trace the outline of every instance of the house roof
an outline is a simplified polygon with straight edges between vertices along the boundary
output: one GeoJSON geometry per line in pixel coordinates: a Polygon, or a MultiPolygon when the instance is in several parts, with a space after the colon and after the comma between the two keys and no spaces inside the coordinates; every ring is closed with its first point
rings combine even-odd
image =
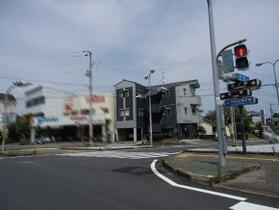
{"type": "MultiPolygon", "coordinates": [[[[200,86],[199,82],[197,81],[199,80],[189,80],[187,81],[183,81],[171,83],[156,85],[154,85],[150,86],[153,88],[162,87],[162,86],[167,87],[171,87],[178,86],[182,85],[187,84],[193,85],[195,88],[199,88],[200,86]]],[[[136,82],[124,79],[123,80],[115,84],[114,87],[115,87],[122,82],[125,81],[140,85],[141,86],[147,87],[136,82]]]]}
{"type": "MultiPolygon", "coordinates": [[[[14,96],[10,94],[8,96],[8,100],[11,101],[16,102],[16,100],[14,96]]],[[[2,93],[0,93],[0,100],[3,101],[6,94],[2,93]]]]}

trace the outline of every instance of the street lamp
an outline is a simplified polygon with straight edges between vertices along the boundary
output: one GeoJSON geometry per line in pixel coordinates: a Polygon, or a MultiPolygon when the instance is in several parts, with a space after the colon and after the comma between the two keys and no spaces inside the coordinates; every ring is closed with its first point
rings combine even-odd
{"type": "Polygon", "coordinates": [[[269,64],[272,65],[274,73],[274,77],[275,81],[274,80],[274,85],[276,89],[277,97],[277,102],[279,106],[279,94],[278,87],[278,83],[277,79],[275,66],[278,61],[279,63],[279,59],[278,59],[273,62],[273,63],[269,61],[261,63],[257,63],[256,65],[257,67],[261,66],[265,64],[269,64]]]}
{"type": "Polygon", "coordinates": [[[150,141],[150,145],[153,146],[153,140],[152,125],[152,115],[151,110],[152,112],[151,107],[151,93],[150,84],[150,80],[151,74],[152,74],[156,71],[154,70],[150,70],[149,75],[145,77],[143,77],[147,80],[148,78],[149,82],[149,122],[150,126],[149,129],[150,141]]]}
{"type": "Polygon", "coordinates": [[[17,87],[26,87],[32,85],[32,83],[27,82],[18,80],[20,81],[14,81],[11,86],[9,86],[7,90],[5,95],[4,96],[4,105],[3,122],[3,129],[4,133],[2,141],[2,146],[1,151],[4,152],[5,143],[7,136],[8,132],[7,131],[7,127],[9,122],[8,111],[8,101],[9,101],[8,97],[13,89],[17,87]]]}

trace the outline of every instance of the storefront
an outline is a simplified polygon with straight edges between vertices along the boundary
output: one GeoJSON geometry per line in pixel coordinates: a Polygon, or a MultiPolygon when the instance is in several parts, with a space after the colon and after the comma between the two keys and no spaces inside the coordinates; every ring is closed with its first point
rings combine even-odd
{"type": "MultiPolygon", "coordinates": [[[[33,117],[31,121],[31,140],[32,142],[36,141],[36,138],[40,138],[40,136],[47,136],[50,138],[55,139],[55,141],[78,141],[76,140],[86,141],[88,140],[89,128],[89,98],[86,96],[77,96],[73,97],[70,97],[65,100],[64,107],[64,116],[53,116],[37,117],[33,117]]],[[[95,95],[92,97],[93,107],[93,132],[94,140],[103,141],[114,142],[115,138],[114,123],[114,102],[112,94],[104,94],[100,95],[95,95]]]]}

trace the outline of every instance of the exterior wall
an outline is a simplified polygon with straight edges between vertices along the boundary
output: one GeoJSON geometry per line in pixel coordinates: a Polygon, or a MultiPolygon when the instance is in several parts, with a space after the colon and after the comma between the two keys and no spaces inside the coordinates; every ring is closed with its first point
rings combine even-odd
{"type": "Polygon", "coordinates": [[[200,96],[195,96],[194,92],[196,91],[188,84],[185,85],[177,86],[176,89],[176,95],[177,103],[176,101],[177,107],[177,123],[181,124],[186,123],[199,123],[203,120],[200,113],[193,113],[192,110],[192,105],[201,105],[201,100],[200,96]],[[185,108],[187,109],[187,113],[185,113],[185,108]],[[186,95],[183,93],[186,92],[186,95]]]}
{"type": "MultiPolygon", "coordinates": [[[[93,109],[93,124],[98,124],[101,122],[105,122],[106,125],[109,132],[114,133],[115,126],[114,125],[115,120],[114,105],[114,95],[111,93],[100,93],[93,96],[92,95],[93,109]],[[95,118],[95,123],[94,121],[95,118]]],[[[74,116],[71,118],[75,118],[74,115],[78,119],[80,115],[80,117],[89,115],[89,113],[83,114],[85,110],[89,112],[89,97],[87,96],[74,96],[70,97],[65,100],[64,109],[63,111],[65,115],[74,116]]]]}
{"type": "MultiPolygon", "coordinates": [[[[177,137],[182,138],[186,136],[190,137],[197,136],[197,124],[201,122],[202,118],[197,108],[197,107],[201,105],[201,99],[199,96],[195,96],[195,88],[200,87],[197,80],[192,81],[189,81],[151,86],[152,113],[153,133],[155,134],[159,134],[163,132],[175,134],[177,137]],[[196,113],[192,113],[192,108],[198,111],[196,113]],[[185,115],[185,107],[186,107],[188,111],[185,115]],[[184,96],[184,88],[186,92],[184,96]]],[[[115,85],[116,105],[116,128],[118,129],[119,137],[123,137],[131,139],[130,135],[134,135],[134,139],[140,135],[149,133],[149,120],[148,91],[148,87],[143,86],[131,81],[123,80],[115,85]],[[130,117],[124,117],[120,115],[120,110],[125,109],[130,108],[130,117]],[[120,93],[124,90],[129,91],[129,97],[123,98],[120,93]]]]}
{"type": "Polygon", "coordinates": [[[176,111],[177,113],[176,102],[176,96],[175,87],[171,87],[167,90],[171,93],[167,94],[162,98],[161,107],[158,108],[160,108],[162,107],[166,109],[170,109],[169,114],[163,114],[163,118],[161,124],[161,128],[171,129],[177,127],[176,123],[177,121],[177,116],[176,111]]]}
{"type": "Polygon", "coordinates": [[[251,116],[251,119],[253,123],[257,123],[262,121],[261,118],[261,116],[251,116]]]}
{"type": "Polygon", "coordinates": [[[137,126],[136,123],[136,106],[135,87],[135,83],[127,81],[121,81],[123,82],[119,83],[115,86],[116,90],[116,128],[133,128],[137,126]],[[120,114],[121,109],[129,109],[129,116],[125,117],[121,117],[120,114]],[[126,90],[129,92],[129,96],[125,98],[121,97],[121,91],[124,91],[122,90],[126,90]]]}
{"type": "Polygon", "coordinates": [[[205,135],[213,135],[214,134],[213,130],[213,126],[210,124],[206,122],[203,122],[199,124],[205,129],[205,135]]]}
{"type": "Polygon", "coordinates": [[[43,96],[45,97],[45,102],[44,104],[40,104],[30,107],[26,107],[25,105],[25,113],[34,113],[32,114],[42,113],[46,116],[63,116],[64,108],[64,100],[69,96],[74,94],[72,94],[50,88],[40,86],[25,92],[26,98],[26,102],[38,97],[43,96]]]}

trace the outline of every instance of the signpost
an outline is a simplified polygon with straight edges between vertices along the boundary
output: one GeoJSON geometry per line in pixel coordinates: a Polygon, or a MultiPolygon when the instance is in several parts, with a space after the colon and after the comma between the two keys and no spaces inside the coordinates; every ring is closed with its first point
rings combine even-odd
{"type": "Polygon", "coordinates": [[[237,73],[233,73],[232,75],[232,79],[235,81],[248,81],[249,79],[249,77],[242,74],[237,73]]]}
{"type": "Polygon", "coordinates": [[[223,93],[220,94],[220,99],[225,101],[224,102],[224,106],[231,107],[239,107],[240,113],[241,136],[242,144],[243,154],[246,154],[247,150],[246,151],[245,134],[244,126],[243,113],[243,106],[257,104],[259,100],[255,97],[251,96],[252,94],[252,90],[255,90],[260,88],[262,83],[260,80],[255,79],[249,80],[250,78],[244,75],[238,73],[234,73],[229,77],[224,78],[224,81],[232,81],[233,83],[227,85],[227,88],[229,92],[223,93]]]}
{"type": "Polygon", "coordinates": [[[248,89],[243,89],[245,90],[237,90],[229,92],[223,93],[220,94],[220,97],[222,100],[227,99],[234,98],[238,98],[243,97],[250,96],[252,95],[252,91],[248,89]]]}
{"type": "Polygon", "coordinates": [[[236,82],[231,84],[227,84],[229,85],[227,86],[229,91],[244,89],[246,89],[255,90],[260,88],[262,83],[260,80],[254,79],[252,80],[251,80],[240,82],[236,82]]]}

